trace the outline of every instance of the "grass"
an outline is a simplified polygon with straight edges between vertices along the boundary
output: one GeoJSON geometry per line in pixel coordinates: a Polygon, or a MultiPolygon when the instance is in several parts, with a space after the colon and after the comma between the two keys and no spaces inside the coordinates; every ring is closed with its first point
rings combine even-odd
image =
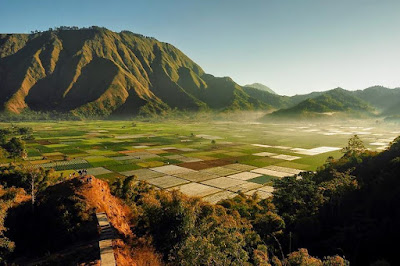
{"type": "Polygon", "coordinates": [[[104,166],[104,167],[108,166],[112,166],[121,165],[121,163],[117,161],[110,159],[108,160],[106,160],[94,162],[90,162],[90,165],[94,166],[92,167],[97,167],[104,166]]]}
{"type": "Polygon", "coordinates": [[[69,175],[75,173],[73,172],[77,172],[74,170],[60,170],[62,171],[57,171],[55,172],[59,175],[65,176],[63,177],[68,177],[69,175]]]}
{"type": "Polygon", "coordinates": [[[91,167],[91,165],[87,163],[76,163],[78,164],[62,165],[57,165],[53,167],[56,171],[65,170],[70,170],[72,169],[77,170],[82,169],[86,169],[91,167]]]}
{"type": "Polygon", "coordinates": [[[43,155],[47,157],[54,156],[62,156],[65,154],[58,152],[52,152],[48,153],[43,153],[43,155]]]}
{"type": "Polygon", "coordinates": [[[318,167],[323,165],[326,161],[326,159],[330,156],[337,158],[341,156],[343,154],[339,151],[333,151],[335,152],[331,152],[313,156],[304,156],[303,158],[292,161],[293,162],[298,164],[309,165],[305,170],[315,171],[318,167]]]}
{"type": "Polygon", "coordinates": [[[37,150],[41,153],[50,153],[54,151],[54,149],[47,147],[43,145],[39,145],[38,147],[37,145],[37,150]]]}
{"type": "Polygon", "coordinates": [[[37,149],[33,148],[28,148],[27,151],[29,157],[40,156],[41,154],[37,149]]]}
{"type": "Polygon", "coordinates": [[[67,147],[64,149],[59,149],[59,151],[65,154],[69,155],[78,154],[82,152],[80,149],[73,148],[67,147]]]}
{"type": "Polygon", "coordinates": [[[121,172],[133,170],[140,169],[141,167],[135,164],[122,164],[118,165],[114,165],[104,167],[112,171],[117,172],[121,172]]]}
{"type": "Polygon", "coordinates": [[[154,167],[163,166],[164,164],[163,162],[159,161],[147,161],[149,162],[145,162],[137,163],[137,165],[142,167],[145,168],[150,168],[154,167]]]}
{"type": "Polygon", "coordinates": [[[262,176],[247,180],[247,181],[259,184],[272,184],[274,179],[275,180],[279,178],[271,176],[265,175],[263,176],[262,176]]]}
{"type": "Polygon", "coordinates": [[[310,168],[310,166],[305,164],[301,164],[296,162],[290,161],[286,161],[278,163],[275,165],[279,166],[292,168],[296,169],[305,170],[309,170],[310,168]]]}
{"type": "Polygon", "coordinates": [[[44,145],[48,148],[54,149],[68,147],[68,145],[64,144],[52,144],[48,145],[44,145]]]}
{"type": "Polygon", "coordinates": [[[109,182],[110,184],[114,183],[117,179],[123,179],[126,177],[122,175],[117,173],[109,173],[107,174],[97,175],[96,177],[105,181],[109,182]]]}
{"type": "Polygon", "coordinates": [[[282,162],[282,160],[273,158],[265,157],[254,156],[250,155],[252,156],[247,156],[240,159],[239,158],[239,163],[245,164],[257,167],[263,167],[279,163],[280,162],[282,162]]]}

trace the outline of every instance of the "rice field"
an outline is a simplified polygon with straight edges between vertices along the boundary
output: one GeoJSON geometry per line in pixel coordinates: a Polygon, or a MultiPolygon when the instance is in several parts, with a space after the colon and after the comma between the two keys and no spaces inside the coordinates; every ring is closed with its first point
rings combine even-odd
{"type": "MultiPolygon", "coordinates": [[[[257,193],[261,197],[271,196],[273,180],[287,176],[299,174],[303,171],[314,171],[325,162],[329,156],[336,158],[341,156],[341,148],[345,146],[351,135],[358,134],[368,148],[379,151],[385,149],[399,133],[398,129],[380,126],[352,123],[352,125],[330,124],[318,125],[309,123],[304,125],[292,124],[243,123],[218,121],[210,122],[186,122],[169,120],[161,122],[143,122],[115,121],[100,121],[13,123],[20,126],[28,126],[34,129],[34,139],[26,142],[28,158],[20,163],[47,168],[54,168],[57,172],[66,176],[81,169],[87,169],[88,173],[110,182],[133,175],[161,189],[178,190],[188,195],[201,197],[211,202],[235,196],[239,191],[248,194],[257,193]]],[[[1,159],[0,164],[7,164],[10,159],[1,159]]],[[[0,123],[0,128],[11,126],[6,123],[0,123]]]]}

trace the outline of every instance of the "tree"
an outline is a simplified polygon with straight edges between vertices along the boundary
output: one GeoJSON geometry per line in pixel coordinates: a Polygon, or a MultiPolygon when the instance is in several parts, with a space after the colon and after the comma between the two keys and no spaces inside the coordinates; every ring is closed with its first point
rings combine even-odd
{"type": "Polygon", "coordinates": [[[0,129],[0,145],[4,145],[6,143],[7,139],[7,134],[8,136],[11,132],[7,129],[0,129]]]}
{"type": "Polygon", "coordinates": [[[321,266],[323,265],[322,261],[309,255],[308,250],[306,249],[299,249],[299,250],[288,255],[287,261],[288,265],[295,266],[311,265],[314,266],[321,266]]]}
{"type": "Polygon", "coordinates": [[[358,136],[359,135],[355,135],[349,139],[348,144],[348,145],[341,150],[344,155],[344,156],[349,157],[349,156],[358,155],[363,153],[367,150],[366,149],[363,142],[358,136]]]}
{"type": "Polygon", "coordinates": [[[5,158],[9,157],[8,156],[8,152],[4,149],[0,147],[0,159],[5,158]]]}
{"type": "Polygon", "coordinates": [[[317,214],[320,207],[324,201],[323,191],[319,187],[313,179],[313,173],[302,173],[302,179],[298,179],[294,176],[290,177],[285,177],[279,180],[276,180],[274,184],[273,202],[278,209],[279,213],[287,224],[292,224],[298,222],[300,219],[309,218],[317,214]]]}
{"type": "Polygon", "coordinates": [[[33,130],[31,127],[18,127],[16,131],[18,134],[23,135],[28,135],[32,134],[33,130]]]}
{"type": "Polygon", "coordinates": [[[17,157],[22,157],[26,156],[25,147],[25,143],[18,138],[14,137],[9,141],[9,142],[4,145],[6,150],[9,152],[10,156],[10,157],[14,159],[14,163],[17,157]]]}
{"type": "Polygon", "coordinates": [[[237,211],[229,215],[225,208],[221,206],[208,204],[196,198],[190,198],[185,196],[177,191],[168,192],[162,191],[154,191],[145,194],[138,202],[140,205],[136,205],[139,211],[136,230],[141,234],[145,233],[151,236],[155,248],[164,255],[164,259],[174,265],[245,265],[252,253],[253,248],[257,248],[261,243],[260,239],[254,232],[250,224],[246,221],[241,219],[237,211]]]}
{"type": "Polygon", "coordinates": [[[258,232],[262,239],[267,239],[267,237],[271,234],[273,234],[282,230],[285,228],[285,224],[282,218],[277,214],[273,212],[269,211],[267,213],[263,214],[257,214],[255,219],[253,223],[252,223],[255,230],[258,232]]]}
{"type": "MultiPolygon", "coordinates": [[[[38,190],[39,184],[37,184],[39,180],[39,175],[40,177],[41,173],[40,169],[36,168],[32,166],[28,166],[27,168],[26,166],[27,173],[29,177],[30,185],[31,198],[32,208],[32,213],[34,210],[35,201],[36,197],[36,194],[38,190]]],[[[45,180],[47,178],[42,178],[42,180],[45,180]]]]}

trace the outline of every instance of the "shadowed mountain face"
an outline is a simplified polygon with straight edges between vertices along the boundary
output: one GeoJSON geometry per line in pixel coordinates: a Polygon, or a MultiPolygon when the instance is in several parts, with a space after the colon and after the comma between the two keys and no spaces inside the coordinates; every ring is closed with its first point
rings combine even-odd
{"type": "Polygon", "coordinates": [[[204,72],[200,67],[172,45],[129,32],[116,33],[103,28],[94,27],[90,29],[72,30],[61,30],[32,34],[0,34],[0,105],[3,110],[19,113],[26,108],[43,111],[55,110],[62,112],[70,111],[77,114],[106,116],[112,114],[128,115],[143,112],[160,112],[173,108],[188,110],[217,109],[217,110],[270,108],[271,105],[248,94],[230,78],[217,78],[204,72]]]}

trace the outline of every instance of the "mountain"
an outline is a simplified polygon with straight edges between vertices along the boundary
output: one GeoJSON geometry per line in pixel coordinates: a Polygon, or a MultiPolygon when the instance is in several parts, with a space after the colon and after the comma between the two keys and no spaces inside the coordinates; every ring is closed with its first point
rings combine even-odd
{"type": "Polygon", "coordinates": [[[252,87],[243,87],[244,92],[250,96],[259,100],[264,103],[268,105],[269,108],[275,109],[286,108],[294,105],[293,102],[292,98],[287,96],[282,96],[252,87]]]}
{"type": "Polygon", "coordinates": [[[0,34],[0,107],[5,111],[20,113],[25,110],[68,112],[85,116],[129,115],[133,114],[162,112],[170,109],[191,110],[195,111],[211,109],[218,110],[254,109],[260,108],[265,109],[271,108],[271,104],[248,94],[243,88],[227,77],[218,78],[205,73],[202,68],[171,44],[160,42],[152,38],[126,31],[116,33],[104,28],[96,27],[80,29],[67,29],[63,27],[59,29],[31,34],[0,34]]]}
{"type": "Polygon", "coordinates": [[[400,88],[391,89],[381,86],[374,86],[363,90],[355,91],[354,95],[361,99],[380,110],[384,114],[386,115],[399,114],[398,110],[400,111],[399,105],[400,103],[400,88]]]}
{"type": "Polygon", "coordinates": [[[369,105],[368,103],[353,95],[353,93],[340,88],[338,88],[322,93],[318,96],[309,98],[292,107],[276,111],[269,115],[269,117],[289,117],[293,118],[300,117],[320,117],[336,115],[343,115],[358,116],[361,114],[365,114],[372,115],[374,108],[369,105]]]}
{"type": "Polygon", "coordinates": [[[264,85],[260,83],[254,83],[252,84],[248,84],[243,86],[246,87],[254,88],[259,90],[268,92],[272,94],[276,94],[276,92],[275,92],[270,88],[269,87],[264,85]]]}
{"type": "Polygon", "coordinates": [[[291,101],[291,102],[293,105],[293,106],[305,100],[315,98],[324,94],[326,92],[322,92],[316,91],[318,92],[313,92],[306,94],[297,94],[293,96],[290,97],[291,101]]]}
{"type": "Polygon", "coordinates": [[[383,113],[384,116],[394,116],[399,117],[400,115],[400,98],[398,98],[396,103],[392,105],[385,109],[385,111],[383,113]]]}
{"type": "Polygon", "coordinates": [[[378,110],[380,111],[380,115],[384,117],[386,121],[399,121],[400,115],[400,88],[396,88],[392,89],[381,86],[373,86],[375,87],[370,87],[364,90],[354,92],[355,95],[361,99],[367,102],[378,110]]]}
{"type": "Polygon", "coordinates": [[[267,86],[257,83],[241,86],[228,77],[215,77],[204,72],[202,68],[171,44],[161,42],[156,39],[127,31],[116,33],[107,29],[94,26],[82,29],[63,27],[53,30],[28,34],[0,34],[0,110],[17,114],[30,110],[43,112],[54,112],[79,116],[96,117],[143,115],[166,112],[175,109],[189,111],[214,110],[218,111],[233,110],[254,110],[273,111],[282,109],[274,115],[283,114],[338,112],[366,110],[368,104],[387,116],[397,114],[400,101],[400,89],[390,89],[378,86],[350,93],[343,90],[339,93],[315,92],[303,95],[296,95],[291,97],[278,95],[267,86]]]}

